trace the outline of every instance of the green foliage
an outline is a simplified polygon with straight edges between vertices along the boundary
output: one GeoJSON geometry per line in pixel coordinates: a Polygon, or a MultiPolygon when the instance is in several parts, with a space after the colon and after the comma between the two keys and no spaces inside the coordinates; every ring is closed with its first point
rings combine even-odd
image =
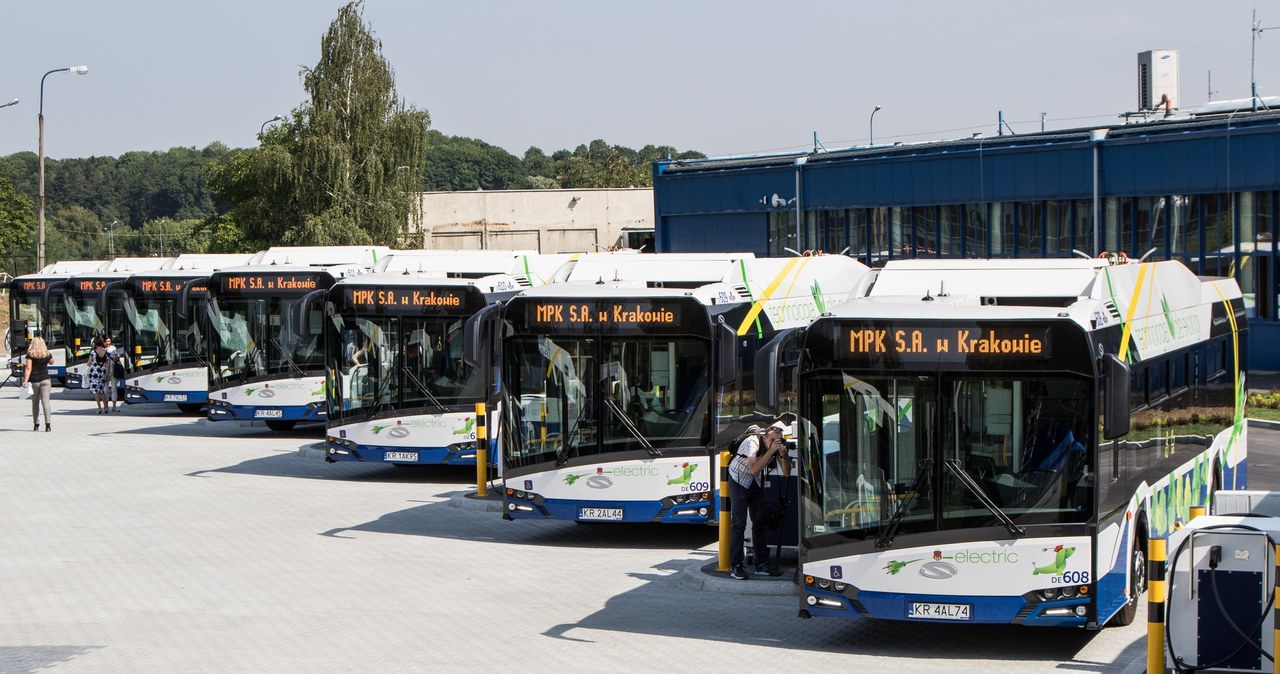
{"type": "Polygon", "coordinates": [[[17,191],[9,179],[0,175],[0,253],[3,257],[0,261],[0,270],[13,275],[30,272],[34,263],[36,213],[31,199],[17,191]]]}
{"type": "Polygon", "coordinates": [[[427,153],[424,186],[427,191],[456,191],[516,189],[525,187],[525,170],[520,160],[503,149],[472,138],[446,136],[438,131],[429,131],[427,138],[427,153]]]}

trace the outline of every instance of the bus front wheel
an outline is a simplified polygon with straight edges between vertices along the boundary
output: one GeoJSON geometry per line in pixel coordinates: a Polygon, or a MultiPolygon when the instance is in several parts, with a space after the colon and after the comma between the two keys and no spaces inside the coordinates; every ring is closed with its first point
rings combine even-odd
{"type": "Polygon", "coordinates": [[[267,420],[266,425],[270,430],[282,432],[292,430],[296,424],[296,421],[286,420],[267,420]]]}
{"type": "Polygon", "coordinates": [[[1111,625],[1121,627],[1130,625],[1135,620],[1140,599],[1147,588],[1146,558],[1147,542],[1143,521],[1139,519],[1135,535],[1135,543],[1131,552],[1130,573],[1130,587],[1129,600],[1126,604],[1110,621],[1111,625]]]}

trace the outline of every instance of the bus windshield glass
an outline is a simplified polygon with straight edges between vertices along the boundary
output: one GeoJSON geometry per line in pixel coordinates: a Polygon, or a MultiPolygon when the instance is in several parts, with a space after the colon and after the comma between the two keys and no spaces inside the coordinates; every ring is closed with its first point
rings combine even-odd
{"type": "Polygon", "coordinates": [[[61,347],[66,337],[60,309],[63,303],[63,291],[59,286],[49,290],[50,316],[43,316],[40,308],[45,291],[25,291],[15,285],[11,290],[10,313],[12,319],[26,321],[29,326],[40,328],[40,332],[49,347],[61,347]]]}
{"type": "MultiPolygon", "coordinates": [[[[97,311],[98,298],[97,294],[86,294],[70,293],[65,296],[66,315],[70,322],[67,346],[70,359],[87,358],[93,347],[93,338],[104,333],[104,326],[97,311]]],[[[117,337],[113,334],[113,341],[117,337]]]]}
{"type": "Polygon", "coordinates": [[[646,443],[656,449],[704,446],[709,441],[710,375],[710,341],[691,337],[567,337],[523,336],[507,339],[504,357],[504,432],[508,434],[507,465],[511,467],[647,448],[646,443]]]}
{"type": "Polygon", "coordinates": [[[831,534],[860,538],[880,536],[891,523],[898,534],[1000,525],[1004,515],[1018,524],[1085,523],[1093,516],[1091,388],[1086,377],[1058,375],[988,377],[957,374],[870,376],[861,373],[824,371],[804,380],[807,419],[818,420],[805,440],[805,501],[802,518],[806,537],[820,539],[831,534]]]}
{"type": "Polygon", "coordinates": [[[303,337],[296,336],[291,328],[292,315],[289,309],[297,298],[293,297],[239,295],[219,298],[210,302],[210,318],[215,328],[212,335],[210,352],[217,359],[212,363],[213,383],[218,386],[225,386],[254,378],[304,376],[314,374],[322,368],[323,350],[320,334],[320,310],[314,308],[308,315],[303,337]]]}
{"type": "Polygon", "coordinates": [[[166,366],[188,361],[195,361],[199,357],[194,345],[200,344],[200,334],[194,320],[189,321],[190,327],[181,330],[176,315],[177,298],[171,295],[144,294],[128,294],[123,305],[130,334],[126,343],[135,349],[135,359],[143,366],[166,366]]]}
{"type": "Polygon", "coordinates": [[[331,342],[340,346],[330,351],[328,392],[332,419],[363,418],[385,410],[420,410],[442,412],[463,404],[471,406],[484,396],[483,376],[462,359],[463,326],[466,317],[446,316],[418,317],[380,315],[360,318],[335,316],[329,325],[331,342]]]}

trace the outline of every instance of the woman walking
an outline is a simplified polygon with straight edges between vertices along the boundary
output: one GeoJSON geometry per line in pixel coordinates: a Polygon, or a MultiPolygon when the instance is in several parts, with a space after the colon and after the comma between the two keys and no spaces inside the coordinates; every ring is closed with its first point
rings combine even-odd
{"type": "Polygon", "coordinates": [[[51,355],[44,340],[40,337],[36,337],[31,340],[27,351],[22,385],[31,385],[32,416],[34,424],[33,431],[38,431],[40,426],[40,410],[42,404],[45,418],[45,432],[51,431],[51,420],[50,401],[51,383],[49,378],[48,367],[51,360],[51,355]]]}
{"type": "Polygon", "coordinates": [[[107,390],[108,372],[111,365],[106,351],[104,337],[98,336],[93,339],[93,349],[90,354],[88,373],[88,386],[94,397],[95,403],[98,409],[98,414],[108,414],[107,390]]]}

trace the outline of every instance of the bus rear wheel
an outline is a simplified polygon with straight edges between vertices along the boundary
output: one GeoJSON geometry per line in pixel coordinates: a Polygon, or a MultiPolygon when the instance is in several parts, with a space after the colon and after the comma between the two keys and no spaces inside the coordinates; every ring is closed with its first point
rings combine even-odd
{"type": "Polygon", "coordinates": [[[1134,546],[1131,553],[1130,572],[1130,587],[1129,600],[1126,604],[1110,621],[1111,625],[1121,627],[1130,625],[1135,620],[1140,599],[1147,589],[1146,557],[1147,543],[1141,520],[1139,520],[1134,546]]]}
{"type": "Polygon", "coordinates": [[[292,430],[296,426],[296,421],[286,420],[267,420],[265,423],[268,428],[274,431],[284,432],[292,430]]]}

